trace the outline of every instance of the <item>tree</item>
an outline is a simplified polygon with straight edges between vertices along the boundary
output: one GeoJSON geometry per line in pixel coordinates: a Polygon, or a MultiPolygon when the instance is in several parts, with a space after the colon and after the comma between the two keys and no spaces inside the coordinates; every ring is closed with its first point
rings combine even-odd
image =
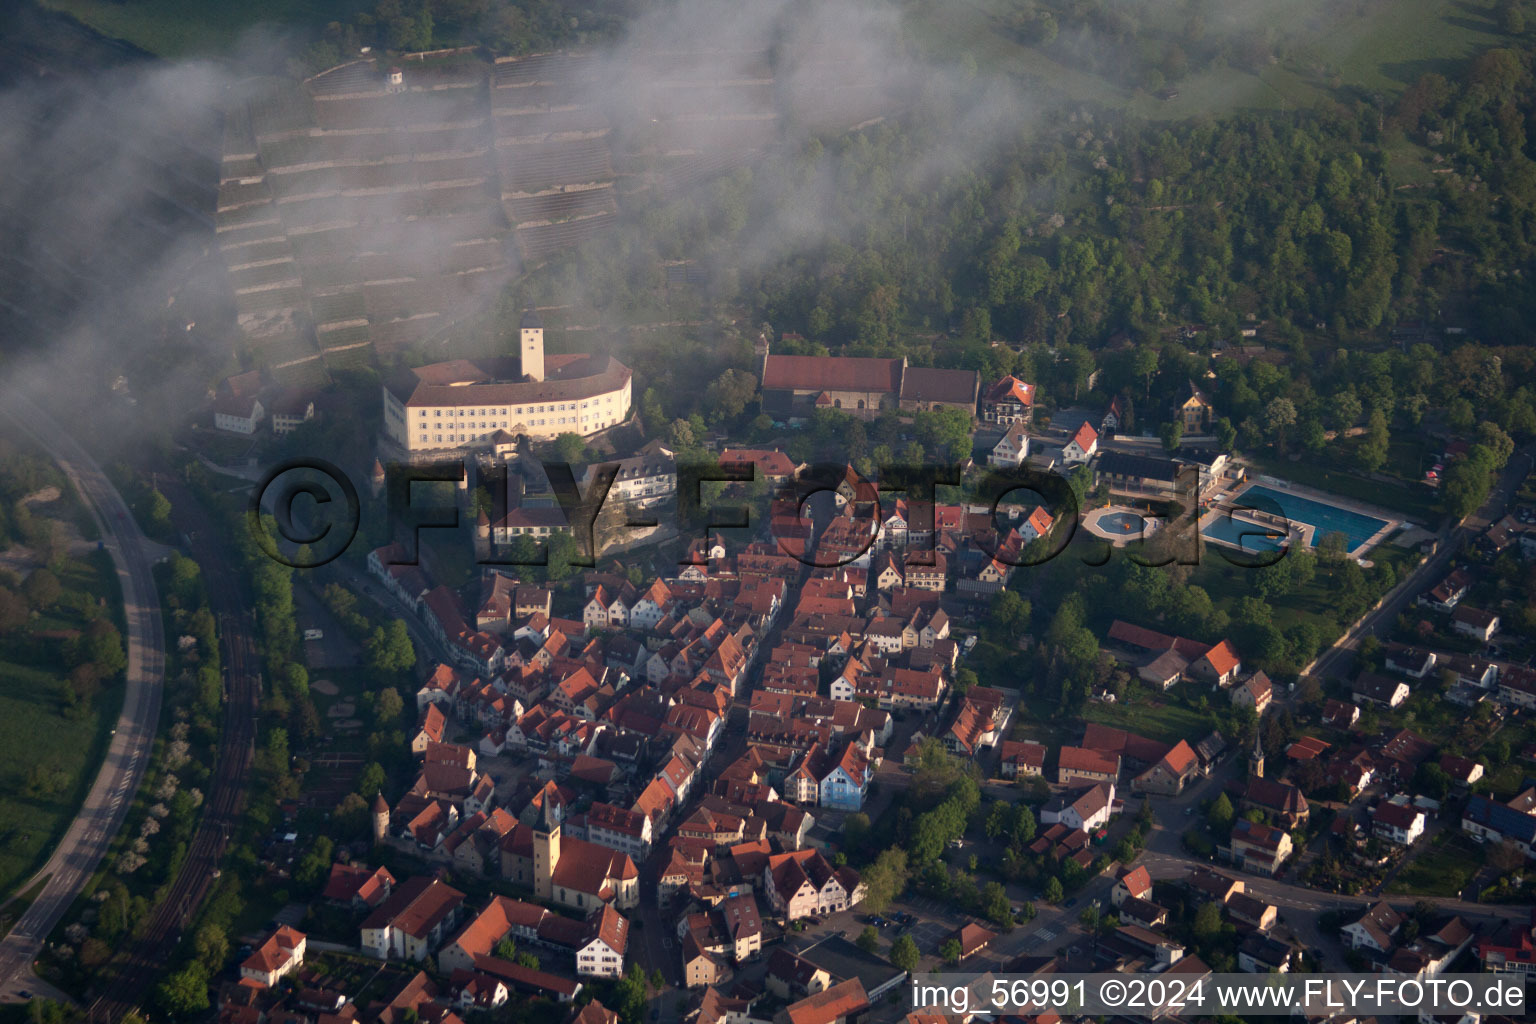
{"type": "Polygon", "coordinates": [[[1193,932],[1196,938],[1202,941],[1208,941],[1220,933],[1222,921],[1222,909],[1220,904],[1213,901],[1208,901],[1202,903],[1196,914],[1193,926],[1193,932]]]}
{"type": "Polygon", "coordinates": [[[583,461],[586,451],[586,443],[580,434],[573,432],[563,432],[556,437],[553,443],[553,448],[556,459],[567,464],[576,464],[583,461]]]}
{"type": "Polygon", "coordinates": [[[870,830],[870,821],[867,815],[860,812],[854,812],[847,815],[843,821],[843,844],[846,848],[855,849],[862,845],[870,830]]]}
{"type": "Polygon", "coordinates": [[[1424,761],[1417,767],[1415,774],[1415,785],[1418,790],[1432,799],[1442,800],[1450,790],[1452,782],[1448,774],[1437,764],[1431,761],[1424,761]]]}
{"type": "Polygon", "coordinates": [[[1286,448],[1287,431],[1297,422],[1297,413],[1294,403],[1289,399],[1282,396],[1271,400],[1264,409],[1263,424],[1264,431],[1274,438],[1277,449],[1283,453],[1286,448]]]}
{"type": "Polygon", "coordinates": [[[1207,821],[1213,830],[1223,834],[1230,830],[1235,819],[1235,813],[1231,802],[1226,794],[1222,793],[1212,802],[1207,813],[1207,821]]]}
{"type": "Polygon", "coordinates": [[[738,369],[728,369],[709,385],[704,394],[704,403],[710,419],[717,424],[733,420],[740,416],[756,393],[758,381],[753,374],[738,369]]]}
{"type": "Polygon", "coordinates": [[[168,1013],[179,1016],[201,1013],[209,1008],[208,987],[209,975],[202,963],[194,960],[187,962],[183,967],[165,978],[157,989],[157,1000],[168,1013]]]}
{"type": "Polygon", "coordinates": [[[1355,453],[1360,467],[1368,472],[1373,472],[1385,464],[1388,456],[1390,440],[1386,416],[1379,408],[1371,412],[1366,433],[1355,453]]]}
{"type": "Polygon", "coordinates": [[[1181,446],[1183,435],[1183,426],[1180,420],[1172,420],[1161,425],[1160,434],[1164,449],[1170,453],[1176,450],[1181,446]]]}
{"type": "Polygon", "coordinates": [[[381,691],[378,695],[375,706],[375,721],[379,728],[386,728],[396,724],[404,708],[403,701],[398,692],[391,686],[381,691]]]}
{"type": "Polygon", "coordinates": [[[171,503],[157,488],[152,490],[149,501],[148,516],[149,522],[155,530],[163,536],[171,532],[171,503]]]}
{"type": "Polygon", "coordinates": [[[910,935],[903,934],[897,937],[892,943],[888,958],[893,965],[904,971],[910,972],[916,969],[920,961],[920,952],[915,942],[910,935]]]}
{"type": "Polygon", "coordinates": [[[100,668],[103,679],[114,676],[126,669],[126,656],[120,635],[115,626],[105,618],[96,618],[89,623],[75,650],[77,662],[92,662],[100,668]]]}
{"type": "Polygon", "coordinates": [[[1031,612],[1031,603],[1013,591],[1004,589],[996,594],[989,607],[986,628],[995,640],[1002,643],[1011,644],[1017,641],[1028,628],[1031,612]]]}
{"type": "Polygon", "coordinates": [[[193,951],[197,959],[210,973],[215,973],[222,968],[229,951],[228,937],[223,927],[211,921],[200,926],[193,939],[193,951]]]}
{"type": "Polygon", "coordinates": [[[872,924],[864,928],[855,942],[861,950],[871,954],[877,953],[880,943],[878,931],[872,924]]]}
{"type": "Polygon", "coordinates": [[[1343,562],[1348,550],[1348,539],[1342,532],[1331,531],[1315,542],[1318,559],[1326,564],[1335,565],[1343,562]]]}
{"type": "Polygon", "coordinates": [[[387,780],[387,775],[382,765],[375,761],[365,765],[359,774],[358,780],[355,792],[364,798],[371,801],[374,796],[382,791],[387,780]]]}
{"type": "Polygon", "coordinates": [[[1505,34],[1515,36],[1522,35],[1526,30],[1527,23],[1519,0],[1504,0],[1500,4],[1498,10],[1500,29],[1505,34]]]}
{"type": "Polygon", "coordinates": [[[1230,451],[1236,443],[1236,430],[1228,418],[1223,417],[1216,422],[1214,432],[1218,446],[1225,451],[1230,451]]]}
{"type": "Polygon", "coordinates": [[[19,596],[4,586],[0,586],[0,635],[11,633],[21,629],[28,622],[29,612],[26,602],[19,596]]]}
{"type": "Polygon", "coordinates": [[[365,645],[369,666],[376,671],[387,673],[405,673],[415,666],[415,651],[407,626],[402,619],[394,619],[388,625],[376,628],[365,645]]]}
{"type": "Polygon", "coordinates": [[[951,966],[958,964],[963,952],[963,948],[958,938],[951,937],[942,944],[939,950],[940,957],[951,966]]]}
{"type": "Polygon", "coordinates": [[[1033,810],[1028,804],[1019,804],[1016,809],[1011,837],[1013,845],[1021,848],[1031,842],[1035,837],[1037,829],[1037,820],[1033,810]]]}
{"type": "Polygon", "coordinates": [[[1473,445],[1465,456],[1451,463],[1444,474],[1440,488],[1440,497],[1443,510],[1456,519],[1462,519],[1482,506],[1489,494],[1493,455],[1487,448],[1481,445],[1473,445]]]}
{"type": "Polygon", "coordinates": [[[1144,397],[1150,397],[1150,388],[1152,380],[1158,369],[1159,355],[1157,350],[1145,344],[1135,350],[1131,359],[1131,371],[1144,382],[1144,397]]]}
{"type": "Polygon", "coordinates": [[[988,839],[997,840],[1012,830],[1013,822],[1013,808],[1006,800],[998,799],[994,803],[989,811],[984,827],[988,839]]]}
{"type": "Polygon", "coordinates": [[[871,913],[880,913],[905,889],[908,881],[908,858],[907,851],[898,847],[892,847],[882,852],[873,864],[864,872],[863,879],[866,887],[865,906],[871,913]]]}
{"type": "Polygon", "coordinates": [[[513,960],[517,954],[517,948],[515,943],[510,937],[503,937],[494,944],[493,951],[493,955],[498,958],[505,960],[513,960]]]}
{"type": "Polygon", "coordinates": [[[1484,421],[1478,425],[1475,443],[1485,448],[1492,454],[1492,469],[1502,470],[1515,449],[1514,441],[1495,423],[1484,421]]]}
{"type": "Polygon", "coordinates": [[[1060,903],[1064,897],[1064,890],[1061,881],[1053,875],[1046,883],[1042,891],[1043,898],[1049,903],[1054,904],[1060,903]]]}
{"type": "Polygon", "coordinates": [[[994,881],[984,886],[981,895],[981,903],[982,913],[990,920],[999,925],[1011,925],[1013,921],[1011,906],[1005,889],[1001,883],[994,881]]]}
{"type": "Polygon", "coordinates": [[[38,609],[46,609],[52,607],[59,599],[62,593],[62,588],[57,576],[46,568],[38,568],[29,575],[23,585],[23,592],[32,607],[38,609]]]}
{"type": "Polygon", "coordinates": [[[295,866],[292,877],[299,885],[313,887],[318,886],[325,878],[330,869],[335,845],[330,837],[322,834],[316,838],[313,846],[295,866]]]}

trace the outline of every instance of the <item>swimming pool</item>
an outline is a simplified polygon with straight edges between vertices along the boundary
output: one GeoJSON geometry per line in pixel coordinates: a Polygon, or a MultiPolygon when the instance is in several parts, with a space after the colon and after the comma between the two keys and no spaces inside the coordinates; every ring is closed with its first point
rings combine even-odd
{"type": "Polygon", "coordinates": [[[1207,523],[1202,532],[1202,536],[1229,543],[1248,553],[1255,554],[1280,549],[1285,539],[1277,529],[1273,537],[1268,534],[1269,528],[1224,516],[1218,516],[1207,523]]]}
{"type": "Polygon", "coordinates": [[[1146,524],[1145,519],[1136,513],[1128,512],[1110,512],[1099,517],[1098,523],[1105,531],[1114,534],[1138,534],[1142,532],[1146,524]]]}
{"type": "MultiPolygon", "coordinates": [[[[1253,485],[1234,498],[1233,505],[1255,507],[1262,511],[1270,511],[1277,505],[1282,514],[1293,521],[1314,527],[1312,541],[1314,545],[1329,533],[1340,532],[1346,537],[1348,551],[1353,552],[1387,525],[1389,521],[1261,485],[1253,485]]],[[[1251,537],[1249,545],[1261,539],[1251,537]]]]}

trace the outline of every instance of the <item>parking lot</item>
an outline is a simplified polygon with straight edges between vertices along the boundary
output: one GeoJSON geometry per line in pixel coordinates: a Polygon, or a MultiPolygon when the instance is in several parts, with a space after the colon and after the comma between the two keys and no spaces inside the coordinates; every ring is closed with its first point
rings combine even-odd
{"type": "Polygon", "coordinates": [[[946,937],[953,933],[954,929],[933,921],[919,923],[911,927],[907,932],[913,939],[921,953],[927,956],[936,956],[946,937]]]}

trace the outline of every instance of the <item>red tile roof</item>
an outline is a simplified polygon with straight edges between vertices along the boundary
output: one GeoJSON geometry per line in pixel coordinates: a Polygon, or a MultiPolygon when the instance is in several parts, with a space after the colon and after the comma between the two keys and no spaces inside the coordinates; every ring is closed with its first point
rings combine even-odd
{"type": "Polygon", "coordinates": [[[1220,675],[1224,675],[1236,668],[1241,661],[1228,641],[1224,640],[1205,652],[1204,657],[1220,675]]]}
{"type": "Polygon", "coordinates": [[[989,388],[984,401],[990,403],[1013,401],[1025,406],[1033,406],[1034,386],[1011,375],[1004,377],[989,388]]]}
{"type": "Polygon", "coordinates": [[[371,869],[364,865],[335,863],[332,868],[322,896],[327,900],[344,903],[357,899],[373,907],[384,898],[385,892],[395,884],[395,880],[386,867],[371,869]]]}
{"type": "Polygon", "coordinates": [[[1186,741],[1181,740],[1163,757],[1163,762],[1177,774],[1182,774],[1194,766],[1198,759],[1195,752],[1186,741]]]}
{"type": "Polygon", "coordinates": [[[266,974],[277,971],[290,961],[299,945],[305,942],[304,934],[288,926],[281,926],[259,946],[242,965],[242,970],[249,970],[266,974]]]}
{"type": "Polygon", "coordinates": [[[904,360],[887,358],[774,355],[770,354],[765,360],[762,382],[762,390],[781,389],[812,391],[863,391],[899,393],[904,360]]]}
{"type": "Polygon", "coordinates": [[[463,902],[464,894],[434,878],[416,875],[396,889],[387,901],[371,914],[363,923],[364,930],[392,926],[413,937],[422,938],[463,902]]]}
{"type": "Polygon", "coordinates": [[[1065,746],[1060,749],[1058,757],[1058,769],[1063,770],[1097,773],[1112,776],[1117,775],[1119,768],[1118,759],[1095,750],[1065,746]]]}
{"type": "Polygon", "coordinates": [[[1144,865],[1140,865],[1133,868],[1123,869],[1118,880],[1132,898],[1145,899],[1150,893],[1152,889],[1152,881],[1148,868],[1144,865]]]}
{"type": "Polygon", "coordinates": [[[790,1024],[828,1024],[866,1009],[869,1005],[866,993],[858,978],[851,978],[790,1005],[786,1011],[790,1024]]]}

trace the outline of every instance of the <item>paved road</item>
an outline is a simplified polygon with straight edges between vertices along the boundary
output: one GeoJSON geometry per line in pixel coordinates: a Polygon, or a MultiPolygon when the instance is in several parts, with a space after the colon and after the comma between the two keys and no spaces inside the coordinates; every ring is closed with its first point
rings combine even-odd
{"type": "Polygon", "coordinates": [[[1318,657],[1303,673],[1321,676],[1342,676],[1347,672],[1359,643],[1368,635],[1378,635],[1383,628],[1390,629],[1398,617],[1417,597],[1440,579],[1463,544],[1482,530],[1487,524],[1500,518],[1520,484],[1536,464],[1536,446],[1529,445],[1512,455],[1485,505],[1462,524],[1442,533],[1437,551],[1399,583],[1375,609],[1364,616],[1330,648],[1318,657]]]}
{"type": "Polygon", "coordinates": [[[45,940],[95,871],[134,798],[147,764],[158,721],[164,678],[164,645],[160,605],[152,574],[147,542],[117,491],[89,454],[28,399],[15,393],[0,395],[0,412],[14,421],[55,459],[83,497],[99,527],[103,543],[115,565],[123,597],[126,626],[127,663],[124,704],[108,752],[82,808],[47,864],[21,890],[47,877],[45,889],[0,944],[0,1001],[18,1001],[21,991],[36,992],[40,988],[31,966],[45,940]]]}

